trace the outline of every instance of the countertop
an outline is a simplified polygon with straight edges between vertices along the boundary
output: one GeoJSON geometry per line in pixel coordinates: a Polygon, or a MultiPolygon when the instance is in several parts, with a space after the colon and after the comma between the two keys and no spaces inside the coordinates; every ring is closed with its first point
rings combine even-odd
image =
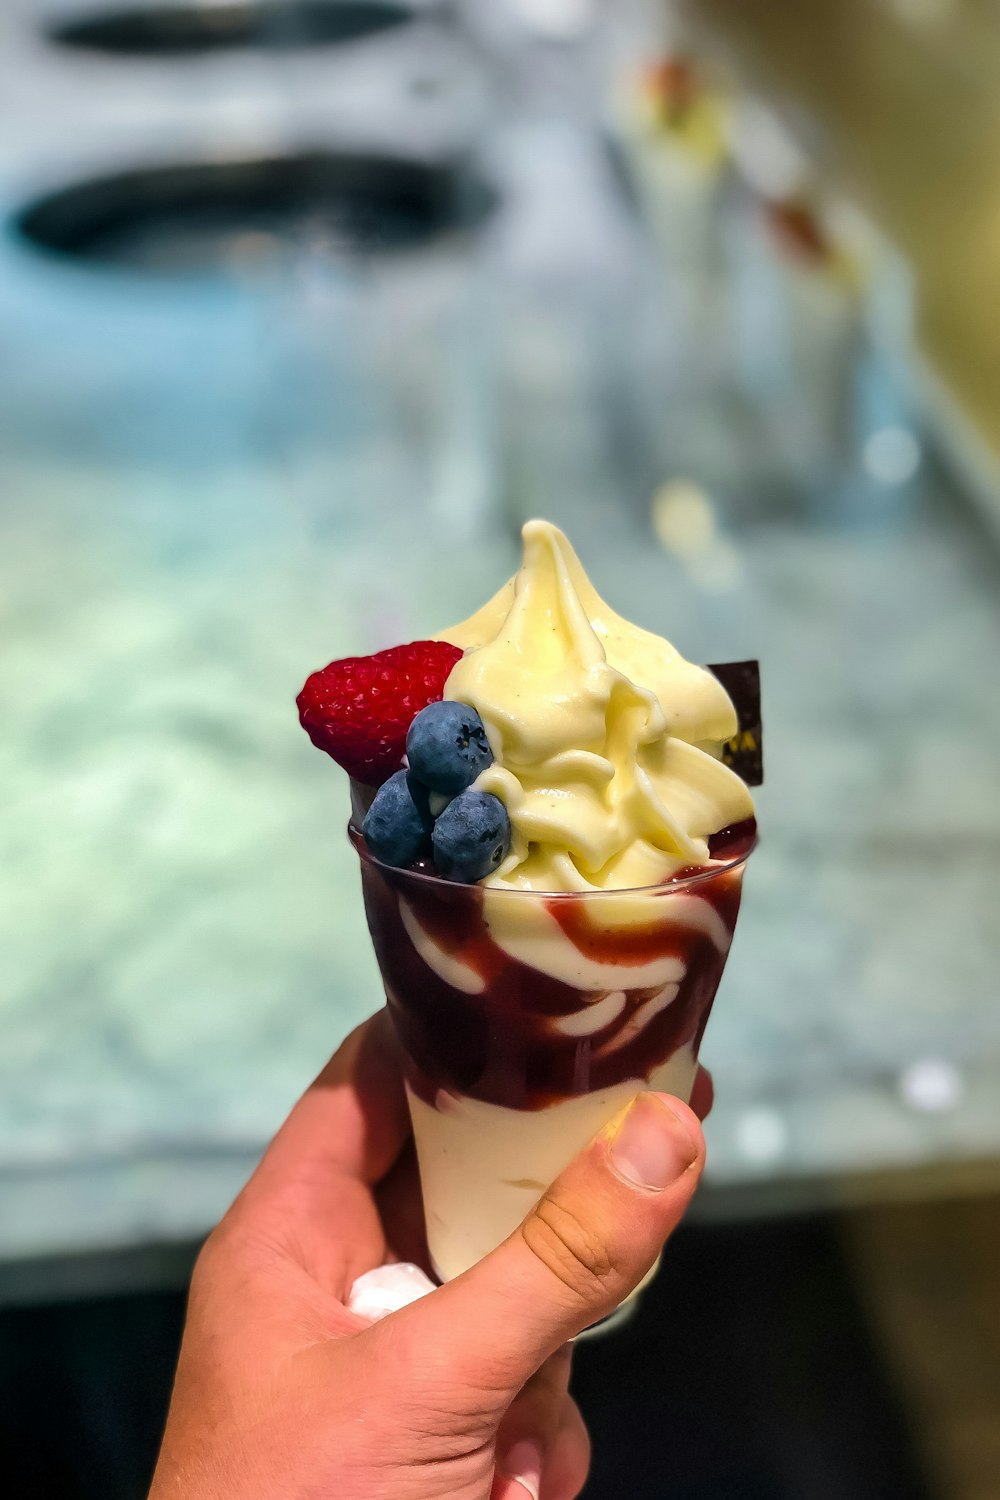
{"type": "MultiPolygon", "coordinates": [[[[345,370],[327,359],[329,325],[293,275],[246,285],[176,285],[38,257],[9,233],[0,248],[1,559],[4,621],[0,945],[0,1260],[9,1268],[180,1242],[201,1235],[222,1210],[289,1106],[347,1030],[380,1002],[345,824],[347,791],[339,771],[311,748],[297,725],[292,698],[307,671],[335,656],[421,635],[467,613],[513,570],[521,491],[494,449],[478,508],[434,511],[402,454],[377,442],[345,456],[334,439],[345,370]]],[[[1000,650],[1000,562],[953,490],[927,458],[924,483],[891,513],[850,524],[804,512],[720,515],[717,567],[706,569],[655,542],[647,505],[625,505],[617,480],[620,436],[589,433],[594,471],[587,497],[554,480],[546,511],[569,529],[597,586],[617,606],[700,661],[757,656],[764,662],[767,783],[759,797],[762,842],[749,870],[740,928],[705,1046],[720,1101],[709,1125],[711,1172],[702,1212],[897,1190],[940,1170],[993,1177],[1000,1157],[1000,1016],[995,1003],[1000,895],[999,700],[993,687],[1000,650]]],[[[8,214],[32,173],[11,145],[0,190],[8,214]]],[[[96,103],[90,143],[106,154],[113,132],[96,103]]],[[[36,155],[53,175],[60,159],[52,130],[36,155]]],[[[88,147],[82,133],[62,154],[67,169],[88,147]]]]}

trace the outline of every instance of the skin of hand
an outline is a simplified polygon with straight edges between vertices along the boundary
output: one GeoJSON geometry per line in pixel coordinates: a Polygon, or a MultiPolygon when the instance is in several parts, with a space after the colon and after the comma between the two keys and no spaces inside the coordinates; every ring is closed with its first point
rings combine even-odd
{"type": "MultiPolygon", "coordinates": [[[[569,1391],[569,1339],[614,1309],[647,1272],[693,1196],[705,1158],[697,1113],[669,1095],[643,1093],[573,1161],[511,1237],[470,1271],[373,1325],[349,1311],[345,1303],[355,1278],[392,1258],[426,1262],[418,1184],[396,1045],[387,1014],[382,1011],[355,1031],[293,1109],[250,1180],[206,1243],[195,1266],[173,1397],[149,1500],[535,1500],[570,1500],[582,1490],[589,1462],[589,1439],[569,1391]]],[[[703,1117],[711,1103],[711,1079],[702,1071],[696,1085],[694,1107],[703,1117]]]]}

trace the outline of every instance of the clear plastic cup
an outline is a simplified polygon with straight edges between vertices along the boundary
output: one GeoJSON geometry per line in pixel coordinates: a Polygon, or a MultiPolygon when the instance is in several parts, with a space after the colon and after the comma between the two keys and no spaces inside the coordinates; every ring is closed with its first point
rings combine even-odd
{"type": "Polygon", "coordinates": [[[391,868],[374,859],[354,825],[349,834],[360,857],[366,914],[389,1005],[404,1050],[407,1086],[421,1177],[429,1249],[435,1271],[444,1280],[463,1272],[507,1237],[572,1157],[637,1093],[648,1087],[690,1098],[699,1047],[724,968],[738,914],[744,868],[756,836],[752,822],[735,831],[713,863],[653,888],[552,894],[451,883],[428,873],[391,868]]]}

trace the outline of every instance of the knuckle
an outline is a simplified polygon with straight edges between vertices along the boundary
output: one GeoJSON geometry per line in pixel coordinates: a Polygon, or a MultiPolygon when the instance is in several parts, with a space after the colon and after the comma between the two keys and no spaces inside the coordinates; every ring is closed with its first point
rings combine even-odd
{"type": "Polygon", "coordinates": [[[222,1272],[227,1256],[225,1220],[221,1222],[207,1237],[198,1253],[193,1267],[191,1279],[191,1295],[198,1295],[211,1285],[222,1272]]]}
{"type": "Polygon", "coordinates": [[[543,1198],[522,1226],[522,1236],[532,1253],[561,1283],[587,1303],[609,1292],[618,1278],[618,1266],[610,1248],[597,1230],[586,1222],[570,1203],[551,1194],[543,1198]]]}
{"type": "Polygon", "coordinates": [[[220,1279],[232,1274],[240,1260],[246,1239],[246,1234],[238,1199],[210,1233],[203,1243],[194,1263],[191,1280],[192,1291],[200,1291],[212,1286],[220,1279]]]}

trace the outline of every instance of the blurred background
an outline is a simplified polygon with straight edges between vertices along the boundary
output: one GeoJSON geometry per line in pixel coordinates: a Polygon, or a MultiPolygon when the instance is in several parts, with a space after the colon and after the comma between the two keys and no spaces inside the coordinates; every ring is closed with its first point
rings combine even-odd
{"type": "Polygon", "coordinates": [[[10,1494],[140,1500],[156,1453],[193,1255],[296,1095],[380,994],[344,826],[346,785],[298,730],[292,699],[307,672],[334,657],[421,636],[472,610],[514,569],[519,523],[540,512],[567,528],[601,593],[696,661],[763,660],[768,773],[739,937],[705,1045],[717,1086],[707,1186],[635,1323],[580,1350],[575,1384],[596,1440],[591,1500],[997,1500],[1000,1495],[1000,692],[1000,93],[1000,8],[991,0],[451,0],[6,0],[0,16],[0,674],[3,699],[0,946],[0,1467],[10,1494]]]}

